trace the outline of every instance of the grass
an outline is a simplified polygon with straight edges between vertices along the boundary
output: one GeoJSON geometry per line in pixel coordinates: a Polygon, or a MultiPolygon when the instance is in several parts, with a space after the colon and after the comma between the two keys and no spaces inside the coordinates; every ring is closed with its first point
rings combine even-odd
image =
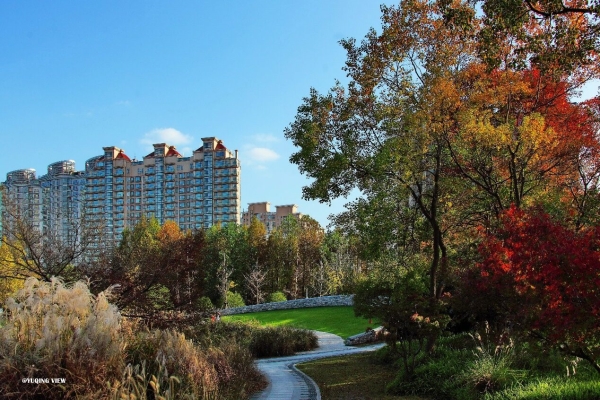
{"type": "Polygon", "coordinates": [[[491,370],[487,365],[482,366],[480,361],[489,359],[474,349],[475,342],[465,341],[465,334],[439,339],[437,350],[433,355],[421,358],[412,378],[406,377],[397,359],[384,348],[376,352],[319,360],[298,365],[299,369],[306,373],[319,385],[323,400],[344,399],[355,400],[362,399],[385,400],[447,399],[466,400],[514,400],[518,399],[537,400],[559,399],[570,400],[600,400],[600,383],[597,372],[581,360],[575,364],[558,352],[548,351],[539,354],[526,346],[520,346],[515,350],[504,348],[499,352],[493,349],[493,355],[500,360],[510,351],[510,356],[504,360],[507,364],[496,362],[491,370]],[[577,365],[576,374],[574,368],[567,377],[565,365],[577,365]],[[484,389],[477,384],[483,381],[487,382],[484,389]]]}
{"type": "Polygon", "coordinates": [[[397,373],[397,366],[376,364],[371,361],[373,356],[367,352],[355,355],[324,359],[298,365],[299,369],[311,377],[319,386],[323,400],[356,400],[360,399],[381,400],[418,400],[423,398],[412,396],[395,396],[386,394],[385,389],[387,384],[394,379],[397,373]]]}
{"type": "Polygon", "coordinates": [[[344,306],[337,307],[322,307],[299,309],[270,311],[235,315],[223,317],[225,320],[236,321],[246,321],[257,320],[261,325],[268,326],[274,326],[287,325],[298,328],[328,332],[339,336],[345,338],[365,331],[367,327],[375,327],[379,325],[378,321],[374,321],[371,325],[367,319],[356,317],[352,307],[344,306]]]}

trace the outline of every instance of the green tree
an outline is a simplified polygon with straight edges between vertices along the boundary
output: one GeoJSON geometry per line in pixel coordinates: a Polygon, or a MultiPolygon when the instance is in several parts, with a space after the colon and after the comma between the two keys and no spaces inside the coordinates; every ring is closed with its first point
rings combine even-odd
{"type": "MultiPolygon", "coordinates": [[[[598,68],[598,51],[600,43],[600,3],[595,0],[578,0],[570,1],[542,0],[535,1],[527,0],[475,0],[470,2],[479,7],[483,14],[482,25],[478,32],[478,51],[481,58],[490,68],[507,67],[515,69],[529,69],[532,63],[542,70],[551,70],[563,72],[579,79],[588,79],[590,71],[598,68]]],[[[446,18],[468,29],[473,29],[477,24],[473,22],[472,14],[462,11],[458,1],[444,0],[440,2],[446,18]]]]}
{"type": "Polygon", "coordinates": [[[249,273],[255,264],[248,239],[248,231],[245,227],[231,223],[220,226],[212,226],[207,233],[207,246],[204,261],[207,277],[207,293],[215,305],[226,303],[227,291],[233,288],[240,291],[242,295],[251,298],[245,292],[244,275],[249,273]]]}
{"type": "Polygon", "coordinates": [[[314,180],[303,191],[303,197],[325,202],[350,192],[355,187],[367,194],[366,200],[371,202],[382,198],[385,191],[393,193],[395,205],[416,208],[427,225],[431,254],[429,291],[432,298],[439,298],[443,292],[443,278],[448,268],[447,229],[458,221],[448,220],[451,194],[460,190],[452,179],[451,162],[446,145],[446,138],[454,127],[453,117],[460,103],[460,95],[451,83],[452,74],[463,69],[474,56],[473,35],[455,26],[442,24],[443,17],[436,4],[422,1],[410,1],[397,8],[382,7],[383,31],[379,36],[373,29],[359,46],[353,39],[341,41],[348,54],[345,69],[350,79],[347,89],[338,83],[328,94],[322,95],[313,89],[298,110],[295,121],[285,130],[285,134],[299,150],[291,156],[290,161],[298,166],[301,172],[314,180]]]}
{"type": "Polygon", "coordinates": [[[118,297],[115,303],[120,308],[131,308],[139,310],[151,309],[152,305],[148,298],[149,293],[161,286],[161,279],[164,273],[162,262],[161,247],[158,238],[161,227],[158,221],[154,218],[148,219],[144,218],[131,229],[124,229],[121,241],[115,250],[112,263],[108,272],[108,284],[118,285],[118,297]]]}

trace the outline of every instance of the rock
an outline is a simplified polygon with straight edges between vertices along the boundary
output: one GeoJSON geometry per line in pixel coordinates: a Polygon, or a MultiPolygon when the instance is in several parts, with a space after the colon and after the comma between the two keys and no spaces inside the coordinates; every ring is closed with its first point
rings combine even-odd
{"type": "Polygon", "coordinates": [[[378,341],[383,337],[384,330],[383,325],[374,329],[368,329],[366,332],[351,336],[344,341],[345,346],[352,346],[366,343],[370,343],[378,341]]]}

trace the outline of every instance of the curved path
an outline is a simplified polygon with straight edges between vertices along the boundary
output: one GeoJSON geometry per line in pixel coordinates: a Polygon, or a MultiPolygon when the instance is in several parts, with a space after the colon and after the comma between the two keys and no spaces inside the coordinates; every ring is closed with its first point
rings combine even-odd
{"type": "Polygon", "coordinates": [[[258,369],[267,377],[269,384],[266,389],[252,396],[250,400],[320,400],[321,398],[318,387],[313,380],[303,373],[295,368],[295,364],[322,358],[339,356],[374,350],[380,348],[383,344],[378,344],[361,347],[345,346],[342,339],[338,336],[328,333],[316,331],[320,346],[315,350],[299,353],[293,356],[262,359],[256,362],[258,369]]]}

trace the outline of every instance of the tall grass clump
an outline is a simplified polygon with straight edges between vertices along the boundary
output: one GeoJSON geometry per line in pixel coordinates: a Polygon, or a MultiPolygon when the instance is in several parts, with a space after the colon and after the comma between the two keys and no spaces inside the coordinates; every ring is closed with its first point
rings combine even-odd
{"type": "Polygon", "coordinates": [[[487,393],[497,391],[517,382],[525,376],[525,372],[514,368],[515,362],[515,346],[513,340],[509,336],[507,332],[502,332],[497,338],[493,335],[487,322],[482,336],[478,331],[471,335],[476,344],[474,352],[475,357],[462,377],[466,384],[480,393],[487,393]]]}
{"type": "Polygon", "coordinates": [[[115,371],[122,371],[125,341],[121,333],[121,317],[116,307],[109,303],[105,291],[94,297],[90,292],[85,282],[77,282],[71,287],[65,286],[61,280],[54,278],[49,282],[41,282],[34,278],[28,278],[15,297],[7,299],[4,324],[0,329],[0,379],[3,383],[0,395],[8,396],[17,393],[20,397],[63,398],[75,397],[100,391],[115,371]],[[22,381],[26,378],[65,378],[66,384],[33,384],[22,381]]]}
{"type": "Polygon", "coordinates": [[[108,302],[106,291],[94,297],[85,282],[78,282],[67,288],[58,278],[44,283],[30,277],[15,297],[7,300],[5,316],[0,328],[0,398],[24,399],[28,398],[53,399],[196,399],[200,400],[244,398],[264,385],[264,380],[254,366],[250,351],[233,340],[216,345],[207,340],[205,347],[186,339],[184,334],[174,330],[152,330],[122,317],[116,307],[108,302]],[[65,382],[60,384],[52,383],[51,378],[64,378],[65,382]]]}
{"type": "Polygon", "coordinates": [[[181,333],[170,330],[155,330],[147,332],[138,332],[128,350],[128,362],[133,365],[140,365],[146,362],[145,371],[149,374],[156,377],[162,376],[163,381],[157,382],[164,387],[169,377],[168,372],[175,373],[184,386],[190,388],[190,393],[184,393],[195,398],[207,398],[211,393],[218,394],[219,382],[217,371],[208,359],[207,354],[203,352],[181,333]]]}

